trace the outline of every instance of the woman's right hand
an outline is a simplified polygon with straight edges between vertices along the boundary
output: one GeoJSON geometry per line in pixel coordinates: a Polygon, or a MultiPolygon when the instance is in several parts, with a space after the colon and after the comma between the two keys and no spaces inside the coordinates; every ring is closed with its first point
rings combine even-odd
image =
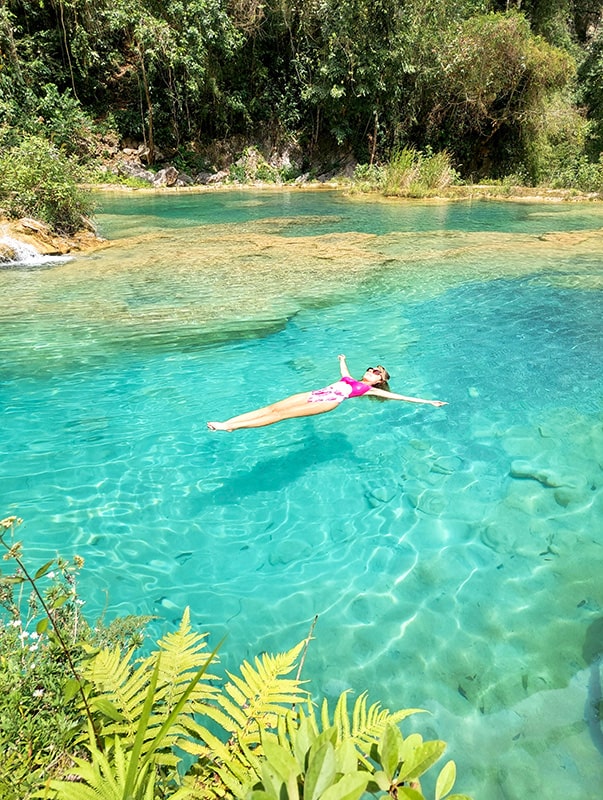
{"type": "Polygon", "coordinates": [[[338,359],[341,361],[346,359],[346,356],[342,354],[340,354],[339,356],[338,354],[338,359]]]}

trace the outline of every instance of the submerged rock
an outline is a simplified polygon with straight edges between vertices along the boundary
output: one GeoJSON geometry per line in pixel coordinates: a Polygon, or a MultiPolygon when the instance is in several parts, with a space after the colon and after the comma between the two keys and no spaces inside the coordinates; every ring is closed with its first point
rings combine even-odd
{"type": "Polygon", "coordinates": [[[536,465],[530,464],[529,462],[516,460],[512,462],[509,473],[511,477],[518,479],[532,479],[549,488],[556,488],[564,484],[564,480],[558,476],[551,470],[542,468],[536,465]]]}

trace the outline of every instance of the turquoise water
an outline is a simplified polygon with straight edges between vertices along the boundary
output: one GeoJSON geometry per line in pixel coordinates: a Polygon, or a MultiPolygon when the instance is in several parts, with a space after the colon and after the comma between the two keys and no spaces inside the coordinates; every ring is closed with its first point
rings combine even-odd
{"type": "Polygon", "coordinates": [[[491,800],[534,796],[588,799],[598,796],[603,774],[599,724],[591,712],[596,686],[603,598],[598,566],[603,542],[602,207],[593,205],[462,204],[446,205],[370,202],[325,192],[223,193],[102,197],[98,220],[113,246],[48,270],[0,271],[4,300],[0,333],[3,514],[16,513],[26,521],[19,532],[34,562],[55,551],[87,559],[79,586],[90,614],[156,613],[155,631],[175,624],[186,606],[214,643],[227,631],[224,660],[229,669],[262,650],[281,651],[305,637],[315,614],[319,618],[304,669],[316,693],[336,697],[343,689],[364,690],[390,707],[423,707],[432,712],[413,723],[424,734],[446,738],[459,769],[458,790],[491,800]],[[352,375],[377,362],[388,366],[393,391],[448,400],[445,408],[357,399],[326,415],[233,434],[209,433],[204,425],[336,378],[339,352],[346,352],[352,375]]]}

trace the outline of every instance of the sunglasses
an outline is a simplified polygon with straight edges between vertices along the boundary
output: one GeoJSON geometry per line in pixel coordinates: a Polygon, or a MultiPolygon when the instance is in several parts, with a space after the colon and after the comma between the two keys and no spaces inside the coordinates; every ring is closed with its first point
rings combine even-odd
{"type": "Polygon", "coordinates": [[[367,368],[366,372],[371,372],[376,374],[380,376],[382,376],[382,371],[377,368],[370,367],[368,368],[367,368]]]}

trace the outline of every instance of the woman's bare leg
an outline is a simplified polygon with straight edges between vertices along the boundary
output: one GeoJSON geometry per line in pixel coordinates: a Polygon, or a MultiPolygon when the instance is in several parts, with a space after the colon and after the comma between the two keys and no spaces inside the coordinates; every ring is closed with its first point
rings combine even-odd
{"type": "Polygon", "coordinates": [[[291,396],[268,406],[236,416],[224,422],[207,422],[209,430],[222,430],[231,431],[243,428],[251,428],[262,427],[273,424],[286,419],[316,415],[330,411],[338,406],[340,402],[308,402],[309,392],[291,396]]]}

